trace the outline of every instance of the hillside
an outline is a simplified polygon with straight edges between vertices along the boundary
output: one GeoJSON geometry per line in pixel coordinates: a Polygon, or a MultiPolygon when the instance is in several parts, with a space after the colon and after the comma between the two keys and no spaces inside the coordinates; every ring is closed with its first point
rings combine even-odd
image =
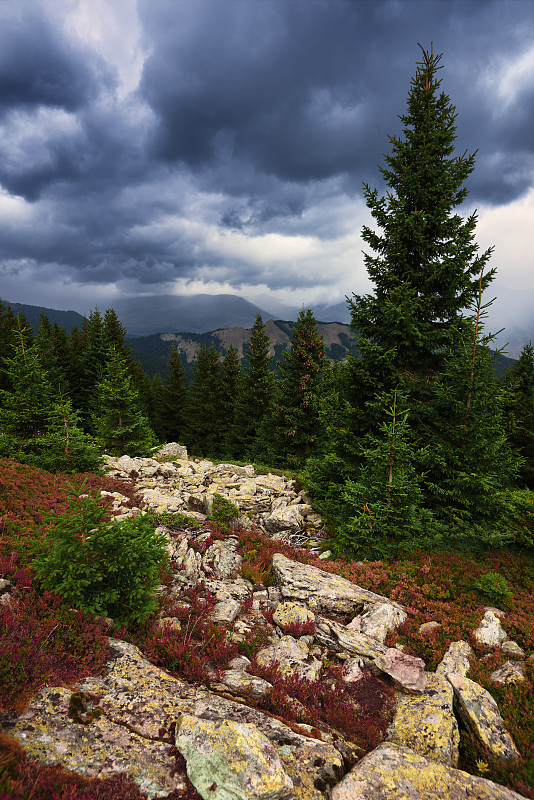
{"type": "MultiPolygon", "coordinates": [[[[239,327],[232,327],[203,333],[173,332],[160,333],[142,337],[127,337],[134,357],[142,366],[144,371],[152,378],[158,372],[164,379],[168,373],[168,361],[172,345],[176,345],[189,380],[191,376],[194,362],[201,347],[213,345],[222,358],[231,344],[235,347],[242,364],[246,364],[247,343],[250,336],[250,329],[239,327]]],[[[320,322],[316,327],[325,340],[327,357],[334,361],[344,361],[349,353],[356,354],[357,350],[353,333],[349,325],[338,322],[320,322]]],[[[291,321],[269,320],[264,325],[271,342],[270,354],[273,359],[273,370],[288,346],[295,323],[291,321]]],[[[495,361],[495,372],[499,376],[515,363],[514,359],[498,354],[495,361]]]]}
{"type": "Polygon", "coordinates": [[[4,306],[10,306],[14,313],[23,313],[32,329],[36,330],[41,314],[44,313],[52,323],[57,322],[59,326],[64,326],[68,332],[74,327],[81,328],[84,316],[75,311],[69,310],[67,311],[13,302],[2,299],[4,306]]]}
{"type": "Polygon", "coordinates": [[[57,786],[66,786],[71,800],[140,800],[157,795],[168,800],[222,798],[239,775],[254,775],[255,785],[233,795],[249,800],[263,795],[290,800],[339,800],[352,797],[352,781],[363,780],[365,799],[400,800],[393,784],[376,794],[382,758],[422,793],[430,780],[443,797],[485,797],[492,800],[533,798],[531,736],[534,724],[532,701],[532,559],[515,554],[485,552],[482,556],[414,551],[391,563],[333,560],[307,496],[282,475],[256,473],[254,467],[190,460],[181,448],[179,459],[169,463],[170,450],[160,459],[107,458],[107,477],[86,474],[86,493],[103,487],[114,505],[96,521],[94,500],[84,499],[93,512],[84,525],[130,555],[128,564],[107,569],[105,553],[88,536],[76,545],[92,554],[85,587],[68,583],[76,568],[58,574],[55,587],[76,592],[80,609],[111,582],[124,590],[118,598],[109,596],[114,620],[70,609],[73,604],[42,590],[30,566],[32,546],[43,537],[55,540],[53,518],[43,519],[38,509],[54,510],[63,543],[67,531],[81,532],[75,503],[67,526],[66,477],[0,460],[0,480],[10,491],[0,495],[0,516],[11,520],[0,553],[7,601],[0,605],[0,703],[4,731],[27,749],[25,762],[12,738],[1,737],[0,788],[13,800],[58,798],[57,786]],[[149,511],[142,524],[145,533],[158,527],[168,562],[161,576],[151,575],[149,584],[157,589],[158,608],[139,625],[122,573],[134,578],[137,602],[147,601],[136,537],[139,507],[149,511]],[[231,507],[207,493],[200,477],[231,499],[250,520],[228,529],[231,507]],[[499,617],[485,612],[488,604],[499,607],[499,617]],[[522,674],[523,679],[513,683],[501,677],[522,674]],[[116,623],[126,611],[126,626],[116,623]]]}

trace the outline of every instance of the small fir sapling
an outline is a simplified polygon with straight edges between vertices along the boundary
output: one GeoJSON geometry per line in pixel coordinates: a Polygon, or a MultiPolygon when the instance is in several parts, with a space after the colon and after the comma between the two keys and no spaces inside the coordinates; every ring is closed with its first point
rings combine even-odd
{"type": "Polygon", "coordinates": [[[416,449],[408,422],[408,409],[398,410],[399,399],[395,388],[391,398],[391,408],[387,409],[388,398],[381,401],[388,418],[381,424],[378,434],[369,434],[362,448],[362,464],[355,480],[347,480],[342,494],[347,521],[340,526],[338,534],[332,546],[337,550],[357,558],[397,556],[401,550],[413,548],[415,542],[424,536],[425,529],[432,524],[432,513],[423,507],[422,477],[416,469],[416,449]]]}
{"type": "Polygon", "coordinates": [[[105,511],[98,503],[100,492],[95,499],[85,493],[85,482],[77,485],[67,484],[68,511],[58,515],[53,512],[44,515],[45,522],[52,524],[48,534],[50,541],[39,542],[32,565],[43,587],[55,591],[75,606],[88,612],[112,617],[118,625],[134,621],[141,622],[158,608],[156,593],[161,571],[167,560],[165,536],[154,531],[154,522],[148,517],[129,518],[114,524],[107,523],[105,511]]]}
{"type": "Polygon", "coordinates": [[[233,521],[240,517],[240,513],[239,508],[225,497],[217,493],[214,494],[212,509],[210,516],[210,520],[216,523],[222,532],[227,533],[233,521]]]}

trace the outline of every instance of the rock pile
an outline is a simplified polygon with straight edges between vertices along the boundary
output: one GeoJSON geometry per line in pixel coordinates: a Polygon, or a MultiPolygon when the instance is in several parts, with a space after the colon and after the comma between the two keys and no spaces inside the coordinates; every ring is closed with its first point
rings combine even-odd
{"type": "MultiPolygon", "coordinates": [[[[198,520],[205,520],[211,513],[215,494],[221,495],[237,506],[242,515],[241,523],[247,525],[253,524],[275,538],[301,544],[306,539],[311,546],[320,544],[323,525],[320,515],[314,513],[305,492],[294,490],[294,481],[275,474],[256,474],[253,465],[215,464],[206,460],[188,460],[185,448],[178,445],[167,445],[163,452],[159,451],[158,458],[105,457],[105,468],[109,475],[124,479],[134,479],[138,493],[142,498],[142,507],[157,512],[185,513],[198,520]],[[173,461],[161,460],[169,456],[169,449],[180,448],[173,461]]],[[[114,500],[117,515],[127,514],[132,512],[123,504],[128,499],[114,492],[110,497],[114,500]]]]}
{"type": "MultiPolygon", "coordinates": [[[[343,662],[343,681],[360,681],[363,667],[388,680],[396,689],[396,711],[385,741],[365,757],[334,731],[286,723],[257,709],[254,701],[269,694],[272,684],[252,672],[251,661],[244,656],[233,658],[219,674],[214,669],[205,686],[193,687],[149,663],[135,646],[112,638],[105,676],[89,678],[72,688],[48,687],[33,698],[27,711],[7,724],[8,732],[22,743],[30,756],[86,774],[104,777],[113,772],[128,771],[150,798],[185,789],[181,778],[172,772],[173,759],[169,752],[169,736],[185,759],[189,778],[204,800],[321,800],[387,800],[445,798],[453,799],[521,800],[520,795],[489,781],[458,770],[459,716],[497,757],[506,761],[518,755],[491,696],[467,677],[471,649],[466,642],[454,642],[434,674],[425,670],[422,660],[385,645],[387,634],[407,618],[402,606],[337,576],[278,554],[272,560],[272,586],[254,585],[243,576],[236,535],[207,544],[210,532],[193,526],[167,532],[169,558],[179,567],[169,591],[178,602],[187,602],[187,591],[201,580],[217,599],[211,617],[231,627],[237,641],[253,629],[263,609],[271,612],[271,640],[257,654],[258,665],[276,662],[282,674],[294,673],[320,683],[326,661],[336,657],[343,662]],[[90,724],[78,724],[69,712],[75,695],[90,724]],[[289,625],[312,624],[313,633],[296,636],[284,634],[289,625]]],[[[252,468],[188,461],[182,449],[175,461],[161,463],[155,459],[108,459],[110,474],[133,477],[147,507],[191,513],[202,521],[216,492],[230,498],[247,518],[271,533],[306,537],[314,543],[322,525],[304,496],[279,476],[257,476],[252,468]]],[[[114,496],[117,515],[132,513],[114,496]]],[[[181,625],[177,619],[165,618],[161,625],[181,625]]]]}

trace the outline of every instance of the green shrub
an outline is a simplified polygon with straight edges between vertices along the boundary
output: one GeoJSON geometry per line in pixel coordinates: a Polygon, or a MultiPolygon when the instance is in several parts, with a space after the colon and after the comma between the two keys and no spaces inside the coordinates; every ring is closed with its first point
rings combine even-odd
{"type": "Polygon", "coordinates": [[[484,574],[473,584],[478,593],[486,600],[495,605],[508,601],[512,595],[507,579],[498,573],[494,572],[484,574]]]}
{"type": "Polygon", "coordinates": [[[99,505],[100,492],[93,498],[84,493],[85,481],[76,487],[67,483],[68,510],[60,515],[53,513],[43,514],[44,521],[52,524],[49,533],[50,540],[38,543],[32,565],[43,587],[64,598],[74,606],[87,612],[111,616],[119,625],[143,621],[157,609],[156,591],[163,566],[167,560],[165,536],[156,533],[154,521],[146,516],[128,519],[114,523],[105,522],[106,509],[99,505]]]}
{"type": "Polygon", "coordinates": [[[235,519],[239,518],[240,514],[239,508],[226,498],[221,495],[216,493],[214,497],[210,519],[216,523],[223,531],[227,532],[229,524],[235,519]]]}

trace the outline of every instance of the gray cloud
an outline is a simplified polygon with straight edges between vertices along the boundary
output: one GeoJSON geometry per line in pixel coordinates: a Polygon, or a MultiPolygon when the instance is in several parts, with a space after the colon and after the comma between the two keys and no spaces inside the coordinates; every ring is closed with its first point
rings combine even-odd
{"type": "Polygon", "coordinates": [[[69,296],[97,298],[99,292],[159,292],[177,282],[222,285],[226,288],[293,293],[315,287],[321,303],[327,290],[337,301],[363,284],[361,254],[356,235],[363,222],[362,181],[383,189],[378,166],[389,149],[388,134],[399,134],[410,80],[420,55],[417,41],[444,52],[443,87],[458,110],[458,152],[478,150],[476,169],[469,181],[469,207],[505,208],[527,196],[533,185],[533,83],[526,53],[534,40],[532,0],[358,0],[267,0],[159,1],[138,3],[138,33],[126,26],[120,34],[144,55],[139,84],[131,93],[120,93],[120,76],[127,68],[99,44],[100,28],[83,37],[63,21],[53,0],[36,3],[5,0],[0,5],[0,261],[0,293],[18,291],[8,299],[28,302],[28,286],[51,285],[67,305],[69,296]],[[350,259],[356,259],[353,277],[349,272],[350,259]]]}

